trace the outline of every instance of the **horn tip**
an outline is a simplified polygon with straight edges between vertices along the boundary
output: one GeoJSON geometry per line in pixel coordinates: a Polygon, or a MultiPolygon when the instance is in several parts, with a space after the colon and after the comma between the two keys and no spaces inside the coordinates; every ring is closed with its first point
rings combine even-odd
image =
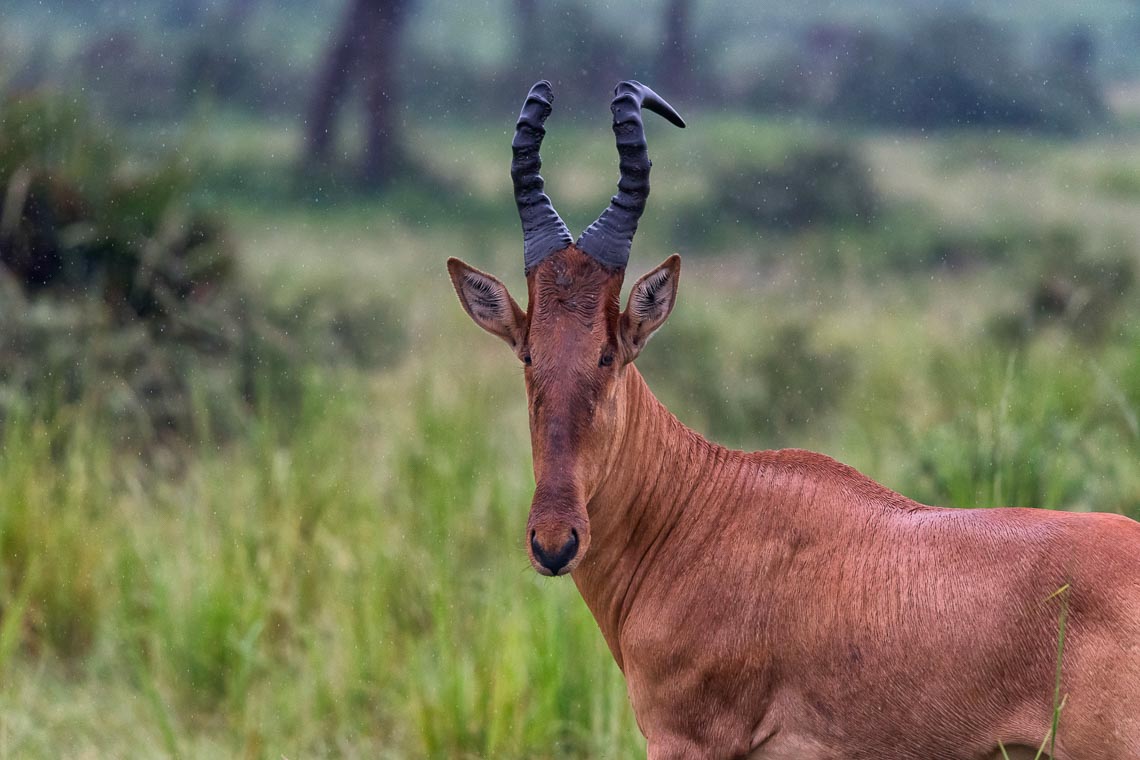
{"type": "Polygon", "coordinates": [[[628,98],[632,99],[640,106],[661,116],[671,123],[680,128],[686,128],[686,122],[674,108],[651,88],[633,79],[620,82],[614,89],[615,96],[611,108],[621,100],[628,98]]]}

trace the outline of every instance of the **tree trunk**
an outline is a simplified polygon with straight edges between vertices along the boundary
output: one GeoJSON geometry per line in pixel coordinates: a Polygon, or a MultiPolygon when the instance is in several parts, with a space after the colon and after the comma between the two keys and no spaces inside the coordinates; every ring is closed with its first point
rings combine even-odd
{"type": "Polygon", "coordinates": [[[189,29],[200,22],[202,14],[201,3],[197,0],[175,0],[166,7],[165,20],[174,27],[180,29],[189,29]]]}
{"type": "Polygon", "coordinates": [[[225,12],[225,22],[228,29],[239,32],[243,30],[252,14],[256,10],[259,0],[231,0],[228,7],[225,12]]]}
{"type": "Polygon", "coordinates": [[[368,17],[359,52],[368,132],[361,162],[361,180],[368,187],[378,187],[387,182],[400,167],[403,157],[398,138],[397,92],[398,88],[398,49],[411,0],[373,0],[370,4],[368,17]]]}
{"type": "Polygon", "coordinates": [[[411,0],[351,0],[342,25],[329,49],[322,69],[316,81],[307,119],[305,161],[310,167],[328,163],[335,140],[337,118],[354,82],[360,86],[366,118],[366,139],[359,165],[359,178],[367,186],[376,187],[386,182],[402,161],[402,152],[399,146],[396,112],[398,77],[397,52],[411,0]]]}
{"type": "Polygon", "coordinates": [[[370,3],[366,0],[351,0],[349,7],[341,27],[329,48],[323,67],[316,80],[307,118],[305,161],[310,166],[327,163],[335,134],[336,117],[348,91],[360,41],[360,36],[370,3]]]}
{"type": "Polygon", "coordinates": [[[658,66],[659,86],[673,97],[683,98],[691,94],[692,82],[692,0],[668,0],[664,10],[664,39],[661,57],[658,66]]]}
{"type": "MultiPolygon", "coordinates": [[[[517,43],[516,69],[520,72],[523,79],[528,79],[534,76],[533,72],[541,72],[543,66],[537,2],[533,0],[515,0],[515,12],[517,43]]],[[[526,87],[533,83],[528,81],[526,87]]]]}

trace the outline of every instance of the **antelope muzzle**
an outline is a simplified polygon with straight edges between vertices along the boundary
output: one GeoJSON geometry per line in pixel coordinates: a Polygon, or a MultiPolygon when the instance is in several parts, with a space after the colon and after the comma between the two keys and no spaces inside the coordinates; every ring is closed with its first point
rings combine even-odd
{"type": "Polygon", "coordinates": [[[589,524],[583,499],[572,484],[549,485],[540,483],[536,489],[527,526],[527,550],[532,565],[541,575],[556,576],[568,574],[577,566],[588,549],[590,537],[589,524]]]}

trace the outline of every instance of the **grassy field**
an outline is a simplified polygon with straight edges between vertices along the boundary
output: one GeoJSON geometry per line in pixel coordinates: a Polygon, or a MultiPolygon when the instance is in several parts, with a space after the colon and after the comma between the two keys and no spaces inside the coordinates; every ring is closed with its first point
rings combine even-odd
{"type": "MultiPolygon", "coordinates": [[[[635,757],[644,752],[618,669],[569,581],[538,578],[530,569],[521,543],[532,483],[522,377],[508,350],[467,322],[450,289],[443,263],[452,254],[501,275],[517,296],[524,294],[517,224],[506,175],[508,136],[501,126],[430,132],[415,137],[430,179],[363,200],[323,186],[299,199],[286,170],[296,135],[236,123],[177,135],[203,165],[202,200],[227,214],[241,247],[243,272],[262,303],[379,303],[363,339],[399,336],[400,356],[377,369],[328,367],[316,357],[290,368],[298,393],[257,403],[236,422],[201,413],[200,435],[143,452],[86,400],[24,399],[4,423],[0,445],[0,757],[308,757],[463,758],[635,757]]],[[[844,143],[865,163],[881,207],[874,220],[785,230],[718,213],[715,196],[726,171],[781,162],[801,144],[838,139],[819,126],[734,118],[680,132],[653,131],[654,193],[632,255],[631,275],[650,268],[676,249],[685,257],[680,301],[668,325],[639,362],[651,385],[682,420],[721,441],[752,449],[792,445],[820,449],[919,501],[960,506],[1026,505],[1140,514],[1140,301],[1127,274],[1140,264],[1140,166],[1130,159],[1140,138],[1127,134],[1076,143],[1013,137],[864,135],[844,143]],[[1064,309],[1046,310],[1040,296],[1056,285],[1068,294],[1064,309]]],[[[544,158],[549,191],[573,230],[603,209],[616,175],[608,129],[553,131],[544,158]]]]}

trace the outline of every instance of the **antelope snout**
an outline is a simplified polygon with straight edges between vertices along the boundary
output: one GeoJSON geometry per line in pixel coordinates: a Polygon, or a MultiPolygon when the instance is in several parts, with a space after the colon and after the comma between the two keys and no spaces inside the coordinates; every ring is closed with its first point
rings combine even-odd
{"type": "Polygon", "coordinates": [[[538,573],[549,576],[565,575],[573,571],[590,547],[590,526],[585,504],[573,480],[556,480],[540,478],[536,488],[527,525],[526,545],[531,564],[538,573]]]}
{"type": "Polygon", "coordinates": [[[538,572],[544,575],[556,576],[568,572],[572,569],[571,564],[579,556],[580,542],[578,531],[573,528],[560,527],[541,530],[534,528],[530,529],[529,543],[532,562],[538,572]]]}

